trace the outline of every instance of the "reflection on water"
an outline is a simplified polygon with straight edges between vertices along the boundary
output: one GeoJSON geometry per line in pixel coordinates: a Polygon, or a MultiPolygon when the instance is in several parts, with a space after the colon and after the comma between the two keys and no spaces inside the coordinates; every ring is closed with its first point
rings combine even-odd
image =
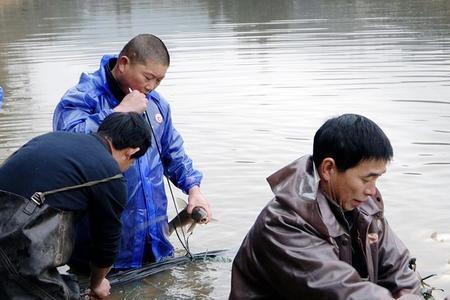
{"type": "MultiPolygon", "coordinates": [[[[184,137],[188,151],[205,175],[203,189],[211,202],[218,222],[197,229],[190,241],[192,251],[237,248],[259,211],[272,196],[264,177],[303,154],[311,151],[311,142],[315,131],[327,117],[346,112],[360,113],[372,118],[386,131],[394,146],[395,158],[380,184],[385,200],[389,222],[418,259],[418,267],[423,275],[437,273],[442,275],[429,281],[450,291],[449,242],[437,242],[430,237],[433,232],[448,233],[450,204],[445,198],[449,193],[450,107],[450,2],[445,0],[425,1],[416,0],[406,1],[357,0],[341,1],[318,0],[288,1],[248,0],[146,1],[142,0],[90,1],[62,1],[55,3],[44,0],[3,0],[0,5],[0,84],[5,92],[3,109],[0,113],[0,161],[5,158],[27,140],[36,135],[51,130],[52,111],[62,94],[77,81],[81,72],[95,70],[103,53],[117,53],[126,41],[138,33],[151,32],[163,37],[172,55],[172,66],[159,89],[171,102],[175,124],[184,137]]],[[[157,298],[227,298],[231,264],[226,262],[183,266],[114,292],[114,299],[140,299],[144,295],[157,298]]]]}

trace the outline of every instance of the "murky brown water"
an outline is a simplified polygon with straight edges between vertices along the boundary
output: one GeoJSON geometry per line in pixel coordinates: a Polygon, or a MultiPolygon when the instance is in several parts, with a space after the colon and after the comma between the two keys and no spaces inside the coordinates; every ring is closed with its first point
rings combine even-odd
{"type": "MultiPolygon", "coordinates": [[[[190,239],[191,251],[201,251],[228,248],[236,249],[261,209],[272,196],[264,177],[303,154],[311,151],[312,136],[327,117],[346,112],[361,113],[375,120],[391,138],[395,152],[395,159],[380,184],[386,203],[386,212],[392,226],[418,259],[418,266],[423,276],[434,272],[440,275],[429,282],[450,292],[450,240],[436,241],[430,238],[432,233],[450,233],[450,156],[450,2],[446,0],[423,1],[419,0],[358,0],[338,1],[312,0],[294,1],[240,0],[148,1],[144,0],[96,1],[2,0],[0,4],[0,84],[5,90],[4,106],[0,114],[0,160],[4,159],[18,147],[33,136],[50,131],[53,108],[65,90],[75,84],[81,71],[94,71],[103,53],[117,53],[126,41],[138,33],[149,32],[159,35],[167,44],[172,55],[172,65],[159,90],[171,102],[175,124],[184,137],[188,151],[205,175],[203,190],[211,202],[218,222],[199,228],[190,239]]],[[[231,263],[226,259],[181,267],[116,290],[111,299],[175,298],[224,299],[228,295],[231,263]]]]}

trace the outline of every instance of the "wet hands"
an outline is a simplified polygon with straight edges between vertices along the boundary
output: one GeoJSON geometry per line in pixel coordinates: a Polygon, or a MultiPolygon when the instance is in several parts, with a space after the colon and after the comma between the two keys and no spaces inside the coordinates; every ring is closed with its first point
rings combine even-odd
{"type": "Polygon", "coordinates": [[[210,206],[208,202],[201,192],[199,187],[197,186],[193,186],[189,191],[189,193],[187,211],[188,214],[192,214],[192,211],[194,207],[202,207],[207,213],[207,220],[204,224],[208,223],[212,218],[212,212],[210,206]]]}
{"type": "Polygon", "coordinates": [[[103,278],[99,285],[94,288],[91,287],[90,290],[89,295],[89,299],[102,299],[110,295],[110,290],[111,288],[109,280],[105,278],[103,278]]]}
{"type": "Polygon", "coordinates": [[[114,110],[116,112],[133,112],[142,113],[147,110],[148,102],[146,95],[142,93],[137,90],[133,90],[123,98],[123,99],[120,103],[114,110]]]}

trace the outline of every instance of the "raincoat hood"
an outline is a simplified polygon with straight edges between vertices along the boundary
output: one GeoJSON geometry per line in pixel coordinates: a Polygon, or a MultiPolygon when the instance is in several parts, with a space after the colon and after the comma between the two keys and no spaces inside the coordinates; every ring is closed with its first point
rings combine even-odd
{"type": "MultiPolygon", "coordinates": [[[[309,223],[317,225],[317,228],[322,235],[330,237],[336,237],[344,233],[342,226],[339,225],[333,212],[330,207],[332,205],[338,207],[334,200],[328,199],[320,188],[320,177],[313,161],[312,156],[306,155],[296,160],[268,177],[267,180],[276,198],[279,203],[288,207],[309,223]]],[[[371,197],[356,209],[365,215],[375,215],[382,218],[384,205],[378,189],[375,197],[371,197]]]]}

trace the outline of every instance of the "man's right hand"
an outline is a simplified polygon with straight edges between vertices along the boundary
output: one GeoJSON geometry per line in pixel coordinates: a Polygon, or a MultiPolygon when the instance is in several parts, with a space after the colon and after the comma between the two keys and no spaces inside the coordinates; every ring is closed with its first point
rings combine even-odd
{"type": "Polygon", "coordinates": [[[110,295],[110,291],[111,287],[109,281],[105,277],[100,283],[98,286],[90,288],[90,294],[89,292],[90,299],[102,299],[110,295]]]}
{"type": "Polygon", "coordinates": [[[116,112],[133,112],[142,113],[146,110],[148,105],[148,101],[145,95],[137,90],[133,90],[123,98],[123,99],[118,106],[114,108],[115,113],[116,112]]]}
{"type": "Polygon", "coordinates": [[[110,289],[111,287],[109,281],[105,278],[109,271],[110,271],[111,267],[107,267],[105,268],[101,267],[97,267],[91,263],[90,291],[89,295],[91,299],[101,299],[107,297],[110,293],[110,289]]]}

